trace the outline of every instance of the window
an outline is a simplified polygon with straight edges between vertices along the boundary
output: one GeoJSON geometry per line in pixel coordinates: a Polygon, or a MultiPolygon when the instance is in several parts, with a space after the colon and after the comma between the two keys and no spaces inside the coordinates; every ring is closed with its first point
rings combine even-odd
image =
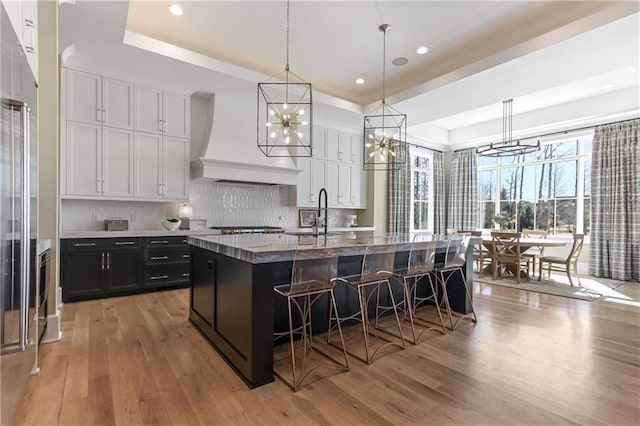
{"type": "Polygon", "coordinates": [[[561,235],[576,232],[589,233],[591,144],[592,135],[579,138],[567,139],[542,145],[539,151],[521,156],[494,158],[478,156],[478,227],[486,229],[493,227],[492,217],[497,214],[515,219],[517,229],[545,229],[551,234],[561,235]]]}
{"type": "Polygon", "coordinates": [[[413,189],[411,203],[411,216],[410,220],[412,232],[416,231],[433,232],[434,215],[433,210],[433,158],[429,151],[413,148],[411,151],[411,168],[413,189]]]}

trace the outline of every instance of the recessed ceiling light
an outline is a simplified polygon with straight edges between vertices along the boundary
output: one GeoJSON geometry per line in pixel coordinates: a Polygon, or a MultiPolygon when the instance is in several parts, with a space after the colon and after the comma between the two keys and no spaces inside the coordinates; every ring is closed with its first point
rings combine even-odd
{"type": "Polygon", "coordinates": [[[170,13],[176,16],[179,16],[183,15],[183,11],[181,7],[179,5],[175,4],[171,5],[168,9],[169,9],[170,13]]]}
{"type": "Polygon", "coordinates": [[[428,48],[424,46],[420,46],[417,50],[417,53],[421,55],[426,53],[428,52],[428,48]]]}
{"type": "Polygon", "coordinates": [[[407,64],[408,63],[408,59],[405,57],[398,57],[392,60],[392,64],[396,66],[402,66],[407,64]]]}
{"type": "Polygon", "coordinates": [[[602,86],[602,89],[608,89],[614,87],[614,84],[612,83],[607,83],[602,86]]]}
{"type": "Polygon", "coordinates": [[[359,78],[354,82],[359,85],[364,84],[365,80],[361,78],[359,78]]]}

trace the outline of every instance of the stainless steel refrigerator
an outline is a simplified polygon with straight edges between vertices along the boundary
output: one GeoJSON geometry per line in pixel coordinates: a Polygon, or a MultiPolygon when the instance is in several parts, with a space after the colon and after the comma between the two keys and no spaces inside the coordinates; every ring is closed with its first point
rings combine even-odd
{"type": "Polygon", "coordinates": [[[37,294],[33,269],[35,265],[35,247],[37,232],[37,122],[35,114],[37,110],[37,85],[3,5],[0,5],[0,32],[1,36],[0,77],[1,114],[0,119],[0,249],[1,274],[0,279],[0,420],[2,425],[11,423],[30,374],[35,369],[37,330],[37,294]]]}

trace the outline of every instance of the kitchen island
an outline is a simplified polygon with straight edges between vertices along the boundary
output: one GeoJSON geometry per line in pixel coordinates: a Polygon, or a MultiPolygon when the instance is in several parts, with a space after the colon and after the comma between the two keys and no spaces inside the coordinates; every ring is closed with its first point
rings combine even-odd
{"type": "MultiPolygon", "coordinates": [[[[356,236],[313,237],[279,234],[203,236],[188,237],[188,243],[192,245],[192,283],[190,289],[190,320],[241,377],[249,387],[254,388],[273,381],[273,339],[274,325],[278,330],[287,328],[287,315],[286,304],[274,300],[273,286],[290,282],[295,251],[302,248],[339,248],[338,275],[345,276],[359,273],[369,234],[356,236]]],[[[357,310],[358,302],[357,297],[343,286],[337,286],[335,293],[339,312],[344,315],[357,310]]],[[[449,297],[452,308],[459,312],[469,312],[461,280],[452,277],[449,297]]],[[[396,266],[399,271],[406,264],[410,246],[410,236],[396,241],[396,266]]],[[[327,320],[326,304],[318,303],[313,307],[314,329],[317,333],[326,330],[327,320]]],[[[472,286],[472,261],[468,259],[466,273],[468,285],[472,286]]],[[[438,241],[438,255],[443,256],[448,241],[438,241]]],[[[472,247],[470,245],[466,258],[472,260],[472,247]]]]}

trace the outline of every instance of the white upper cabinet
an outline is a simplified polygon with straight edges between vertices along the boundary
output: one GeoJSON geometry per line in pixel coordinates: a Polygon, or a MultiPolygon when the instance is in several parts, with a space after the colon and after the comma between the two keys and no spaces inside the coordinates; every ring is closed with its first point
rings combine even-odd
{"type": "Polygon", "coordinates": [[[182,138],[189,138],[190,98],[187,96],[163,91],[159,89],[142,87],[136,87],[136,111],[135,130],[144,132],[153,133],[182,138]]]}
{"type": "Polygon", "coordinates": [[[313,158],[323,159],[327,159],[327,129],[321,128],[322,127],[313,126],[313,158]]]}
{"type": "Polygon", "coordinates": [[[67,106],[66,110],[67,120],[93,124],[97,124],[124,129],[133,129],[133,107],[134,103],[133,92],[133,84],[126,82],[102,77],[97,75],[74,70],[67,70],[67,106]]]}
{"type": "Polygon", "coordinates": [[[351,136],[348,134],[340,132],[338,135],[338,145],[337,160],[343,162],[351,162],[351,136]]]}
{"type": "Polygon", "coordinates": [[[351,135],[350,140],[351,138],[351,164],[357,164],[362,165],[363,163],[364,148],[363,145],[363,135],[351,135]]]}
{"type": "Polygon", "coordinates": [[[66,116],[67,120],[85,123],[96,124],[102,124],[102,100],[101,77],[96,75],[74,70],[67,70],[67,87],[66,110],[66,116]]]}
{"type": "Polygon", "coordinates": [[[11,23],[20,43],[21,47],[25,54],[36,81],[38,81],[38,41],[37,18],[37,0],[2,0],[4,6],[11,23]]]}
{"type": "Polygon", "coordinates": [[[162,102],[162,90],[153,88],[142,87],[136,86],[135,93],[135,130],[150,133],[161,134],[163,129],[162,102]]]}
{"type": "Polygon", "coordinates": [[[62,196],[66,198],[107,198],[114,199],[127,198],[152,201],[187,201],[189,196],[190,161],[189,96],[166,92],[160,89],[136,86],[132,83],[76,70],[63,68],[63,92],[62,107],[63,111],[61,161],[61,178],[62,196]]]}
{"type": "Polygon", "coordinates": [[[126,82],[107,78],[103,78],[102,83],[102,122],[104,126],[114,127],[122,129],[133,129],[134,111],[134,91],[133,84],[126,82]]]}
{"type": "Polygon", "coordinates": [[[338,158],[339,147],[338,146],[338,131],[334,129],[327,129],[326,134],[327,153],[326,158],[328,160],[335,161],[339,161],[338,158]]]}
{"type": "Polygon", "coordinates": [[[168,136],[182,138],[189,138],[190,136],[189,124],[190,114],[190,98],[187,96],[168,92],[164,92],[163,97],[163,133],[168,136]]]}

